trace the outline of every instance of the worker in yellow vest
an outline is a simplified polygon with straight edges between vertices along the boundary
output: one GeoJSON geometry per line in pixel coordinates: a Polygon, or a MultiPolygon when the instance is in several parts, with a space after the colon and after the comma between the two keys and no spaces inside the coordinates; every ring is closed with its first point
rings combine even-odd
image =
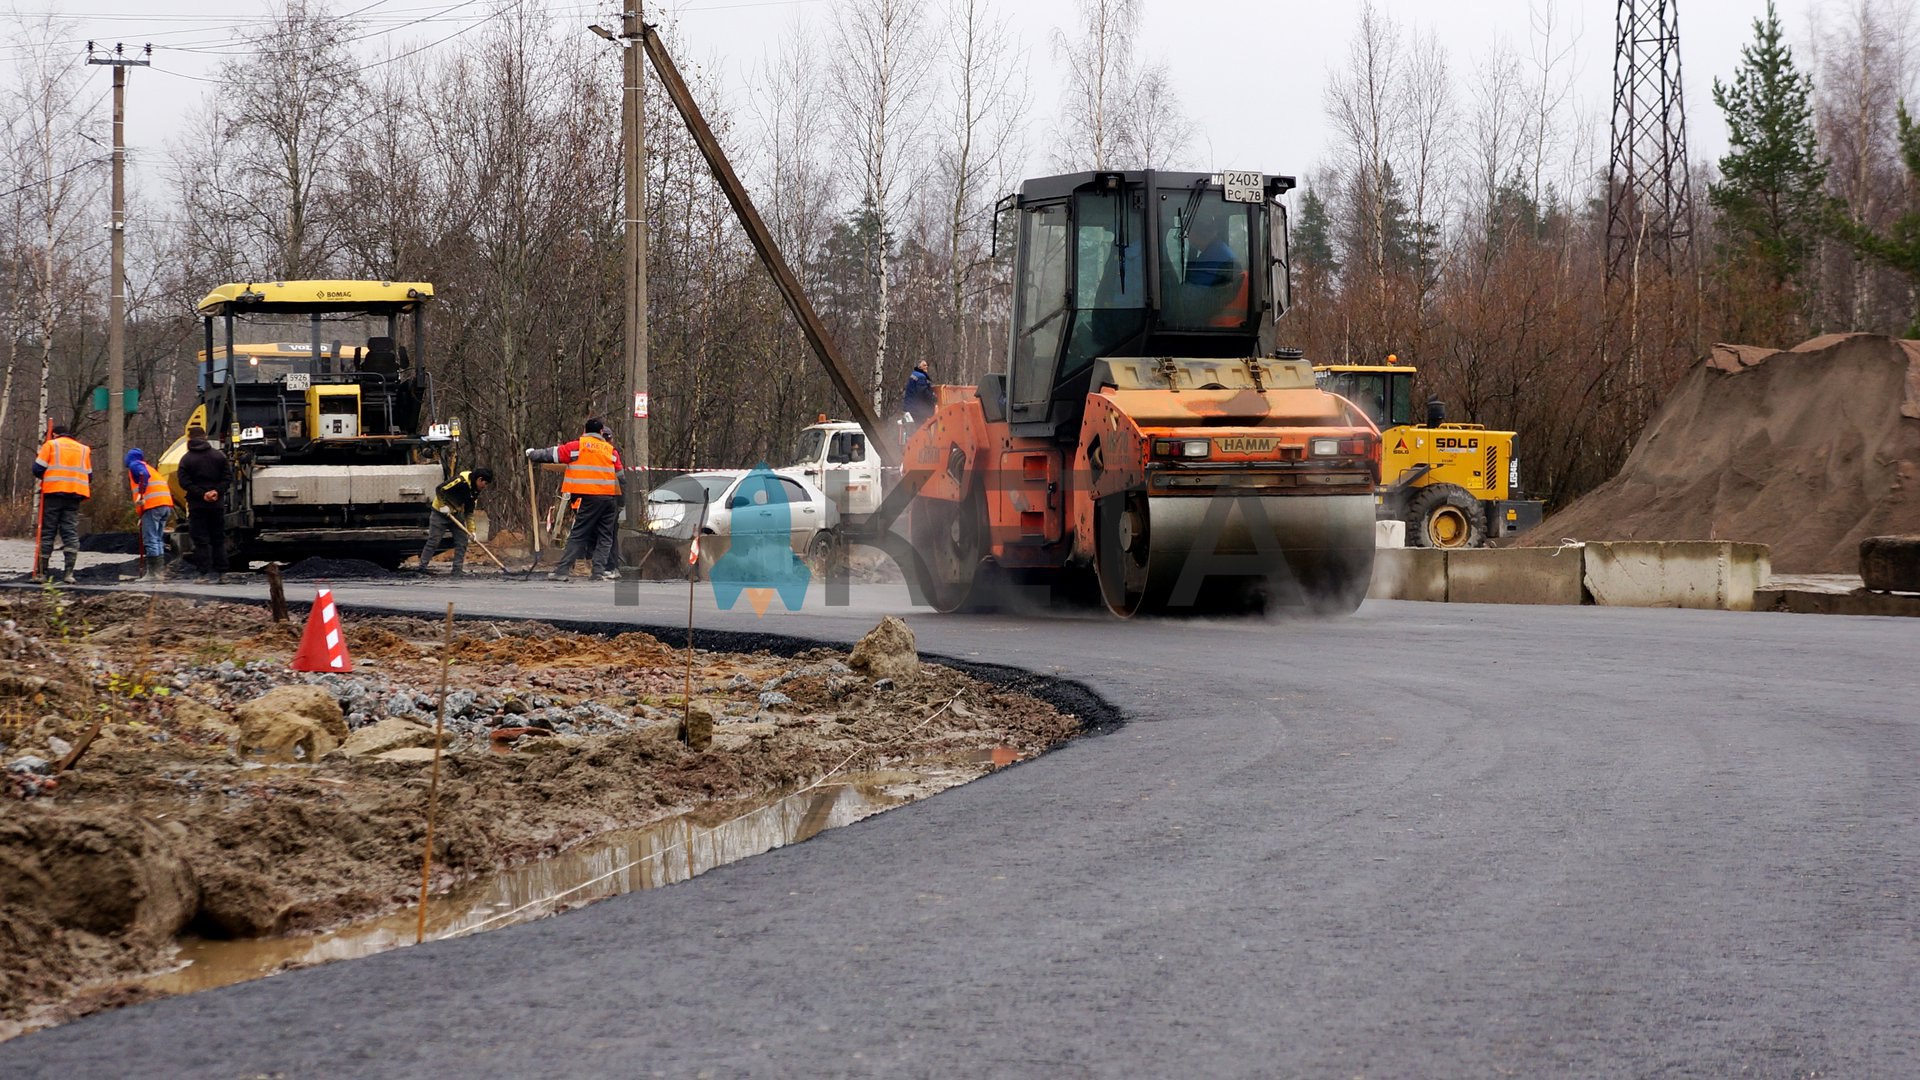
{"type": "Polygon", "coordinates": [[[42,581],[52,580],[51,558],[56,535],[64,552],[65,569],[61,580],[68,584],[75,583],[75,567],[79,550],[78,517],[80,504],[90,498],[91,448],[73,438],[65,425],[55,425],[48,440],[41,447],[33,466],[33,473],[39,483],[42,505],[39,547],[42,581]]]}
{"type": "Polygon", "coordinates": [[[526,455],[531,462],[566,464],[561,491],[570,497],[575,516],[567,545],[548,580],[569,581],[574,563],[585,556],[600,580],[618,580],[617,526],[620,507],[620,477],[623,466],[619,451],[611,444],[604,421],[595,418],[587,420],[581,438],[550,448],[527,448],[526,455]]]}
{"type": "Polygon", "coordinates": [[[127,450],[124,459],[133,504],[140,526],[145,572],[142,581],[151,585],[164,581],[166,527],[174,508],[170,486],[150,469],[145,460],[143,450],[137,447],[127,450]]]}

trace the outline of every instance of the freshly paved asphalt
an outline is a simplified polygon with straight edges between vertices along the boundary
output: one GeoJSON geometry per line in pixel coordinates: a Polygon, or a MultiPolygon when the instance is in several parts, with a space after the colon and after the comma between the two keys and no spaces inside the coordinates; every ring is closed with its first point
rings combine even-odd
{"type": "MultiPolygon", "coordinates": [[[[557,918],[100,1015],[0,1045],[0,1076],[818,1076],[1916,1076],[1920,1063],[1920,621],[1709,612],[1370,603],[1349,620],[1199,623],[909,615],[924,650],[1054,673],[1098,689],[1127,722],[961,789],[662,890],[632,894],[557,918]]],[[[683,590],[647,585],[637,606],[615,607],[612,585],[341,586],[341,607],[374,606],[669,624],[685,615],[683,590]]],[[[855,606],[796,614],[701,613],[704,626],[850,640],[905,602],[897,590],[855,587],[855,606]]]]}

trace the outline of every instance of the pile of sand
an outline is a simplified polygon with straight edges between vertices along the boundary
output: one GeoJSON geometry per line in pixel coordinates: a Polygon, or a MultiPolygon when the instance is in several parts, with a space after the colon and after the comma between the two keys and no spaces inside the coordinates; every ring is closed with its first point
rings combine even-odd
{"type": "Polygon", "coordinates": [[[1532,530],[1520,543],[1545,546],[1569,538],[1584,540],[1735,540],[1770,544],[1776,573],[1858,573],[1858,543],[1867,536],[1920,533],[1920,341],[1901,341],[1875,334],[1821,336],[1786,351],[1720,344],[1686,376],[1652,419],[1618,475],[1532,530]]]}

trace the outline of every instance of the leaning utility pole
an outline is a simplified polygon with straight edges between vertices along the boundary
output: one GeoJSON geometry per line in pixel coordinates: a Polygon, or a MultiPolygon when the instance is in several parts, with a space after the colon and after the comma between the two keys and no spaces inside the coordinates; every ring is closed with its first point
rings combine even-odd
{"type": "Polygon", "coordinates": [[[761,259],[837,392],[886,465],[899,464],[899,449],[880,422],[879,414],[838,352],[826,328],[812,306],[720,144],[655,29],[642,23],[640,37],[668,99],[674,104],[761,259]]]}
{"type": "MultiPolygon", "coordinates": [[[[108,404],[108,475],[116,474],[126,450],[124,338],[125,304],[125,165],[124,108],[128,67],[150,65],[151,45],[138,57],[126,57],[123,44],[116,44],[111,53],[97,56],[90,40],[88,64],[111,66],[113,83],[110,280],[108,404]]],[[[101,492],[109,498],[121,488],[118,484],[109,484],[101,492]]]]}

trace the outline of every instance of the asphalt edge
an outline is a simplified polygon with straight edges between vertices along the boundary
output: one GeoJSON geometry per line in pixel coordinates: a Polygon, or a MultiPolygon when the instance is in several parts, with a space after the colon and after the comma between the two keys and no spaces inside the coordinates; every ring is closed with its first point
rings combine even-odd
{"type": "MultiPolygon", "coordinates": [[[[1011,665],[980,661],[922,650],[920,659],[957,670],[993,687],[1038,698],[1079,720],[1078,738],[1108,734],[1121,728],[1129,718],[1091,686],[1074,679],[1041,673],[1011,665]]],[[[777,633],[696,628],[692,640],[697,649],[743,653],[764,652],[790,657],[815,648],[850,649],[852,643],[777,633]]],[[[687,627],[638,621],[460,614],[456,607],[455,622],[543,623],[567,632],[610,636],[628,632],[646,632],[674,648],[685,647],[687,627]]],[[[266,608],[269,602],[265,598],[224,596],[184,590],[162,590],[162,595],[199,602],[229,603],[266,608]]],[[[410,618],[436,618],[431,612],[358,602],[353,605],[354,614],[410,618]]],[[[59,587],[76,592],[104,595],[148,592],[125,585],[81,585],[59,587]]],[[[22,581],[3,581],[0,588],[40,591],[43,587],[22,581]]]]}

